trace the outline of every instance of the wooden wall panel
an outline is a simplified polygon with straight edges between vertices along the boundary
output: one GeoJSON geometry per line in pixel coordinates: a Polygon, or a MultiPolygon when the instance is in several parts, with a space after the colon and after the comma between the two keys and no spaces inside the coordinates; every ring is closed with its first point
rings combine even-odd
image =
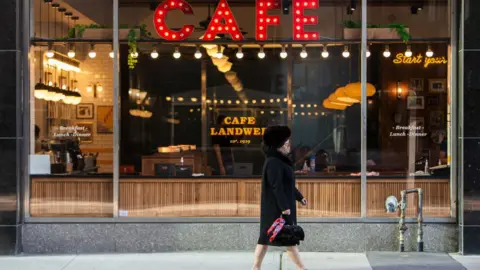
{"type": "MultiPolygon", "coordinates": [[[[137,217],[258,217],[260,213],[259,205],[261,184],[259,179],[151,179],[120,179],[119,204],[120,216],[137,217]]],[[[110,217],[112,212],[112,194],[113,187],[111,179],[70,178],[32,178],[31,215],[37,217],[110,217]]],[[[298,217],[360,217],[361,200],[360,179],[342,179],[298,179],[298,187],[310,203],[305,207],[298,205],[298,217]]],[[[400,197],[400,190],[410,187],[419,187],[424,189],[424,217],[448,217],[450,212],[449,179],[430,179],[412,181],[391,179],[369,179],[367,186],[367,213],[369,217],[395,217],[399,214],[385,214],[384,203],[387,196],[392,195],[400,197]]],[[[413,194],[408,197],[409,208],[406,215],[415,216],[417,201],[413,194]]]]}
{"type": "Polygon", "coordinates": [[[113,209],[113,181],[110,179],[70,178],[54,178],[50,179],[46,178],[37,178],[32,179],[31,192],[30,213],[32,217],[112,217],[113,209]]]}

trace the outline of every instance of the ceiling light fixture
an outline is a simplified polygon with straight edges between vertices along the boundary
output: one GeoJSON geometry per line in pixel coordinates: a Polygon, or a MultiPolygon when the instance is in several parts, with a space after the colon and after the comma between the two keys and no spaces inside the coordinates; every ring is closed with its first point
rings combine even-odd
{"type": "Polygon", "coordinates": [[[391,55],[391,53],[389,49],[389,45],[385,45],[385,49],[383,53],[383,55],[385,58],[389,58],[391,55]]]}
{"type": "Polygon", "coordinates": [[[159,57],[159,53],[157,51],[155,47],[154,47],[151,53],[151,55],[150,53],[152,59],[157,59],[159,57]]]}
{"type": "Polygon", "coordinates": [[[239,45],[238,50],[236,54],[237,59],[242,59],[244,56],[242,49],[242,46],[240,46],[239,45]]]}
{"type": "Polygon", "coordinates": [[[53,45],[54,44],[49,43],[48,45],[48,49],[46,53],[46,55],[48,58],[52,58],[54,56],[53,45]]]}
{"type": "Polygon", "coordinates": [[[75,45],[74,44],[70,44],[69,46],[70,48],[67,54],[68,57],[70,58],[74,58],[76,55],[75,49],[75,45]]]}
{"type": "Polygon", "coordinates": [[[260,51],[258,53],[258,58],[263,59],[264,59],[266,55],[264,51],[263,45],[260,46],[260,51]]]}
{"type": "Polygon", "coordinates": [[[407,50],[405,52],[405,56],[408,57],[412,57],[413,55],[413,51],[412,53],[411,46],[409,45],[407,45],[407,50]]]}
{"type": "Polygon", "coordinates": [[[344,46],[344,50],[342,54],[342,55],[344,58],[348,58],[350,57],[350,53],[348,49],[348,46],[346,45],[344,46]]]}
{"type": "Polygon", "coordinates": [[[284,45],[282,45],[282,51],[280,53],[280,57],[283,59],[287,58],[288,54],[286,51],[286,46],[284,45]]]}
{"type": "Polygon", "coordinates": [[[371,53],[369,49],[369,46],[367,45],[366,53],[366,57],[369,58],[371,55],[371,53]]]}
{"type": "Polygon", "coordinates": [[[95,46],[96,45],[92,44],[90,46],[90,50],[88,54],[91,59],[95,58],[96,57],[95,46]]]}
{"type": "Polygon", "coordinates": [[[429,57],[429,58],[434,56],[434,54],[433,50],[432,50],[430,45],[428,45],[428,48],[426,52],[426,56],[429,57]]]}
{"type": "Polygon", "coordinates": [[[173,52],[173,56],[175,59],[179,59],[181,56],[181,54],[178,47],[176,47],[175,50],[174,54],[173,52]]]}
{"type": "Polygon", "coordinates": [[[325,44],[323,47],[323,50],[321,54],[323,58],[327,58],[329,57],[329,53],[327,49],[327,47],[325,44]]]}
{"type": "Polygon", "coordinates": [[[300,57],[304,59],[308,57],[308,54],[306,50],[306,46],[304,44],[302,47],[302,50],[300,54],[300,57]]]}
{"type": "Polygon", "coordinates": [[[202,51],[201,53],[200,49],[198,45],[195,53],[194,56],[197,60],[198,59],[202,58],[202,51]]]}
{"type": "Polygon", "coordinates": [[[217,59],[221,59],[223,57],[222,48],[220,45],[217,45],[217,51],[215,55],[215,56],[217,59]]]}

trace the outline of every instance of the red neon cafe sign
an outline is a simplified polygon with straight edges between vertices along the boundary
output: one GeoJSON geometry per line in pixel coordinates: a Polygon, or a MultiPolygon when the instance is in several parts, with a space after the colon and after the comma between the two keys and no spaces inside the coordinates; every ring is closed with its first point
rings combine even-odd
{"type": "MultiPolygon", "coordinates": [[[[184,25],[180,30],[176,31],[169,28],[166,23],[166,18],[169,11],[177,9],[181,11],[186,15],[194,15],[193,7],[186,0],[166,0],[159,5],[156,10],[154,16],[154,25],[157,32],[161,38],[171,41],[178,41],[187,39],[193,33],[194,29],[194,25],[184,25]]],[[[230,36],[232,40],[239,41],[244,40],[239,26],[235,19],[234,15],[228,4],[227,0],[220,0],[210,23],[207,28],[202,40],[208,41],[213,40],[217,34],[225,34],[230,36]]],[[[305,15],[305,10],[310,9],[318,9],[318,0],[293,0],[293,27],[292,31],[294,40],[318,40],[320,36],[318,32],[308,32],[304,29],[306,25],[314,25],[318,24],[318,20],[317,16],[309,16],[305,15]]],[[[267,40],[267,28],[270,26],[276,26],[280,25],[280,17],[275,15],[268,15],[269,10],[282,8],[280,0],[256,0],[256,11],[255,38],[260,41],[267,40]]]]}

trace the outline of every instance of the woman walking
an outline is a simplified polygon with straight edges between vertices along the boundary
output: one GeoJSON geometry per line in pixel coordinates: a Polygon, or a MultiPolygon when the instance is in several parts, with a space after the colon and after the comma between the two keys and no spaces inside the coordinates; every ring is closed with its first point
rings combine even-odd
{"type": "MultiPolygon", "coordinates": [[[[263,169],[261,199],[260,235],[256,246],[253,270],[260,270],[262,262],[269,246],[274,246],[275,244],[269,242],[269,238],[267,234],[268,229],[278,217],[283,216],[287,224],[295,225],[297,221],[296,210],[296,201],[300,201],[302,205],[306,205],[307,201],[300,192],[296,188],[292,161],[288,158],[291,150],[290,140],[291,132],[289,128],[285,126],[271,126],[265,131],[263,139],[264,149],[267,157],[263,169]]],[[[297,246],[299,242],[295,245],[287,246],[287,253],[290,258],[296,265],[298,270],[306,270],[300,257],[297,246]]]]}

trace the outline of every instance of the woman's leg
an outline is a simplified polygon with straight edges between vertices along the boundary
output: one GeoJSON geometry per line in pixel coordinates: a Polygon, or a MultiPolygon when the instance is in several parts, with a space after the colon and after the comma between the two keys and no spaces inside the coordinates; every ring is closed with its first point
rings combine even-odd
{"type": "Polygon", "coordinates": [[[253,266],[252,270],[260,270],[263,260],[268,249],[268,247],[267,245],[263,245],[257,244],[255,251],[254,265],[253,266]]]}
{"type": "Polygon", "coordinates": [[[297,246],[289,246],[291,247],[287,247],[287,253],[290,258],[295,265],[297,266],[297,270],[305,270],[305,267],[300,257],[299,251],[297,246]]]}

